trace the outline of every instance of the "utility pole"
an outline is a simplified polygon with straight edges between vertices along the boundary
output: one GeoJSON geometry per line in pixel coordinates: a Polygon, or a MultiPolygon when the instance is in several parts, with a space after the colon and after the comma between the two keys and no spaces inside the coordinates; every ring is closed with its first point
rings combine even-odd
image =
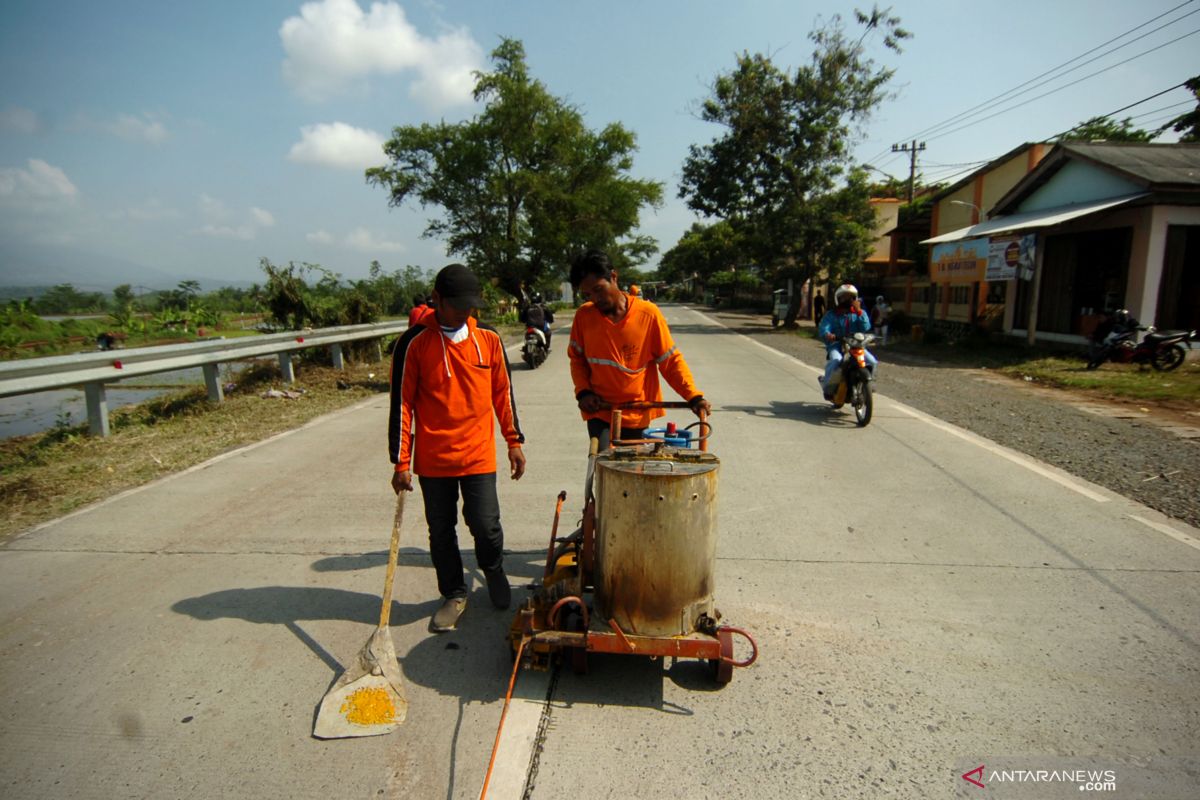
{"type": "Polygon", "coordinates": [[[910,156],[910,174],[908,184],[908,201],[911,205],[914,195],[914,188],[917,153],[926,149],[926,143],[914,140],[910,143],[892,145],[892,152],[907,152],[910,156]]]}

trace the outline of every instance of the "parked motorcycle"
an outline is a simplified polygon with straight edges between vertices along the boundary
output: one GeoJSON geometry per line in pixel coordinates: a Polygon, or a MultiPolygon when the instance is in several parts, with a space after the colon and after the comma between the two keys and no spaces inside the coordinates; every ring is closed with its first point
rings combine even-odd
{"type": "Polygon", "coordinates": [[[865,427],[870,421],[873,413],[872,374],[866,359],[866,348],[877,340],[873,334],[859,332],[844,338],[841,345],[843,357],[839,366],[831,376],[834,409],[839,409],[848,403],[853,407],[858,427],[865,427]]]}
{"type": "Polygon", "coordinates": [[[1185,342],[1196,338],[1198,331],[1158,331],[1152,326],[1137,326],[1124,329],[1116,329],[1109,332],[1099,341],[1092,341],[1089,346],[1087,369],[1094,370],[1107,361],[1122,363],[1150,364],[1155,370],[1168,371],[1178,368],[1186,358],[1185,342]],[[1135,342],[1138,331],[1147,331],[1146,335],[1140,343],[1135,342]]]}
{"type": "Polygon", "coordinates": [[[531,369],[535,369],[545,361],[548,354],[548,350],[544,332],[528,325],[525,332],[524,343],[522,349],[522,358],[531,369]]]}

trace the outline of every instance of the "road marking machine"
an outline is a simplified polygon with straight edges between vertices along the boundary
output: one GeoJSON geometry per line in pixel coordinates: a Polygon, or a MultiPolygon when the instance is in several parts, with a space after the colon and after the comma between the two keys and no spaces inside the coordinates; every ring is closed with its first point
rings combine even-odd
{"type": "Polygon", "coordinates": [[[594,438],[588,462],[582,525],[569,536],[557,537],[566,492],[559,493],[543,577],[517,612],[509,632],[515,656],[535,668],[547,668],[558,655],[578,673],[586,672],[589,652],[708,660],[712,664],[715,681],[724,685],[732,679],[733,668],[749,666],[757,658],[757,646],[748,631],[722,624],[713,597],[717,524],[717,492],[720,461],[707,447],[713,426],[704,418],[682,430],[673,424],[646,430],[644,440],[622,440],[621,411],[637,408],[689,408],[685,402],[633,403],[613,408],[610,445],[602,451],[594,438]],[[745,660],[735,660],[734,641],[739,635],[750,645],[751,653],[745,660]]]}

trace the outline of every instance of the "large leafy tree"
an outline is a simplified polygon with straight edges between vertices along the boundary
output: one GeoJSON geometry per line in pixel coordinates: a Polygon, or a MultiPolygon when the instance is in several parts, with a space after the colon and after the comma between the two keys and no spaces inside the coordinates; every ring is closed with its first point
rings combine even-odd
{"type": "Polygon", "coordinates": [[[517,297],[548,274],[561,274],[573,253],[588,246],[616,250],[634,263],[653,250],[653,244],[639,237],[622,245],[620,240],[637,227],[641,207],[661,204],[662,185],[630,177],[636,136],[617,122],[595,132],[587,129],[580,111],[553,95],[529,74],[521,42],[505,38],[493,52],[494,71],[478,74],[473,96],[485,105],[480,115],[461,123],[396,127],[384,148],[390,164],[366,171],[368,182],[388,188],[393,207],[410,200],[442,209],[442,216],[429,221],[424,235],[444,239],[449,253],[460,257],[480,275],[497,279],[502,288],[517,297]]]}
{"type": "MultiPolygon", "coordinates": [[[[865,173],[852,167],[850,150],[857,132],[884,98],[893,70],[878,66],[867,54],[867,40],[875,33],[882,34],[884,46],[898,52],[900,41],[911,36],[889,12],[876,7],[869,13],[855,12],[862,33],[853,39],[839,15],[809,34],[815,48],[809,62],[791,71],[778,68],[767,55],[742,53],[732,71],[717,77],[699,112],[702,119],[723,126],[725,132],[706,146],[693,145],[685,162],[679,194],[695,212],[728,220],[755,261],[779,276],[806,280],[820,268],[849,275],[868,251],[874,217],[869,205],[865,173]]],[[[793,322],[800,301],[796,296],[787,318],[793,322]]]]}
{"type": "Polygon", "coordinates": [[[1057,137],[1055,141],[1081,141],[1085,142],[1092,141],[1127,142],[1145,143],[1150,142],[1156,137],[1157,133],[1136,128],[1129,117],[1119,121],[1106,116],[1097,116],[1084,121],[1069,131],[1057,137]]]}

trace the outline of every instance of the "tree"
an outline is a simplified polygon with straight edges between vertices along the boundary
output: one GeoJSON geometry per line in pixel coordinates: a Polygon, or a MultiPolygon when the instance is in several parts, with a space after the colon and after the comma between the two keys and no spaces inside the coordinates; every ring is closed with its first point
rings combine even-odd
{"type": "MultiPolygon", "coordinates": [[[[839,15],[809,34],[815,46],[810,62],[790,72],[779,69],[767,55],[742,53],[732,72],[718,76],[701,108],[701,119],[724,126],[725,133],[707,145],[690,147],[678,195],[696,212],[728,220],[749,254],[762,267],[775,270],[777,278],[791,277],[802,283],[821,268],[848,272],[866,255],[874,218],[867,199],[865,171],[851,169],[851,146],[856,131],[883,100],[894,70],[879,67],[867,56],[865,42],[872,33],[882,32],[884,47],[899,52],[899,41],[911,36],[888,11],[874,7],[871,13],[855,12],[863,33],[851,40],[839,15]]],[[[793,322],[799,307],[799,297],[795,296],[786,321],[793,322]]]]}
{"type": "Polygon", "coordinates": [[[66,314],[91,312],[105,310],[106,302],[103,294],[96,292],[82,292],[78,290],[71,283],[57,284],[34,301],[33,307],[38,314],[66,314]]]}
{"type": "Polygon", "coordinates": [[[660,279],[676,283],[693,277],[707,279],[716,273],[728,270],[747,261],[733,227],[727,221],[720,221],[710,225],[695,223],[681,237],[678,243],[663,255],[658,270],[660,279]]]}
{"type": "Polygon", "coordinates": [[[133,292],[130,284],[122,284],[114,288],[112,292],[113,298],[113,306],[114,310],[121,311],[132,307],[134,300],[133,292]]]}
{"type": "Polygon", "coordinates": [[[460,257],[482,277],[496,278],[502,288],[517,297],[548,274],[563,275],[572,254],[585,247],[644,251],[637,239],[622,249],[618,242],[637,226],[641,207],[661,204],[662,186],[658,182],[636,180],[628,175],[636,148],[634,135],[616,122],[595,133],[587,128],[579,111],[553,95],[528,73],[523,45],[518,40],[504,39],[491,55],[495,70],[476,74],[475,99],[485,104],[481,114],[462,123],[396,127],[384,150],[390,164],[366,171],[367,182],[387,188],[392,207],[413,199],[423,207],[440,206],[443,216],[429,221],[424,236],[445,239],[448,253],[460,257]]]}
{"type": "Polygon", "coordinates": [[[1157,134],[1161,134],[1169,129],[1181,135],[1179,141],[1187,143],[1200,142],[1200,75],[1185,81],[1184,86],[1193,93],[1197,104],[1193,109],[1171,120],[1158,129],[1157,134]]]}
{"type": "Polygon", "coordinates": [[[1133,127],[1132,118],[1128,117],[1123,120],[1117,121],[1109,117],[1097,116],[1084,121],[1069,131],[1054,139],[1061,142],[1080,141],[1134,142],[1143,143],[1151,142],[1158,134],[1133,127]]]}

